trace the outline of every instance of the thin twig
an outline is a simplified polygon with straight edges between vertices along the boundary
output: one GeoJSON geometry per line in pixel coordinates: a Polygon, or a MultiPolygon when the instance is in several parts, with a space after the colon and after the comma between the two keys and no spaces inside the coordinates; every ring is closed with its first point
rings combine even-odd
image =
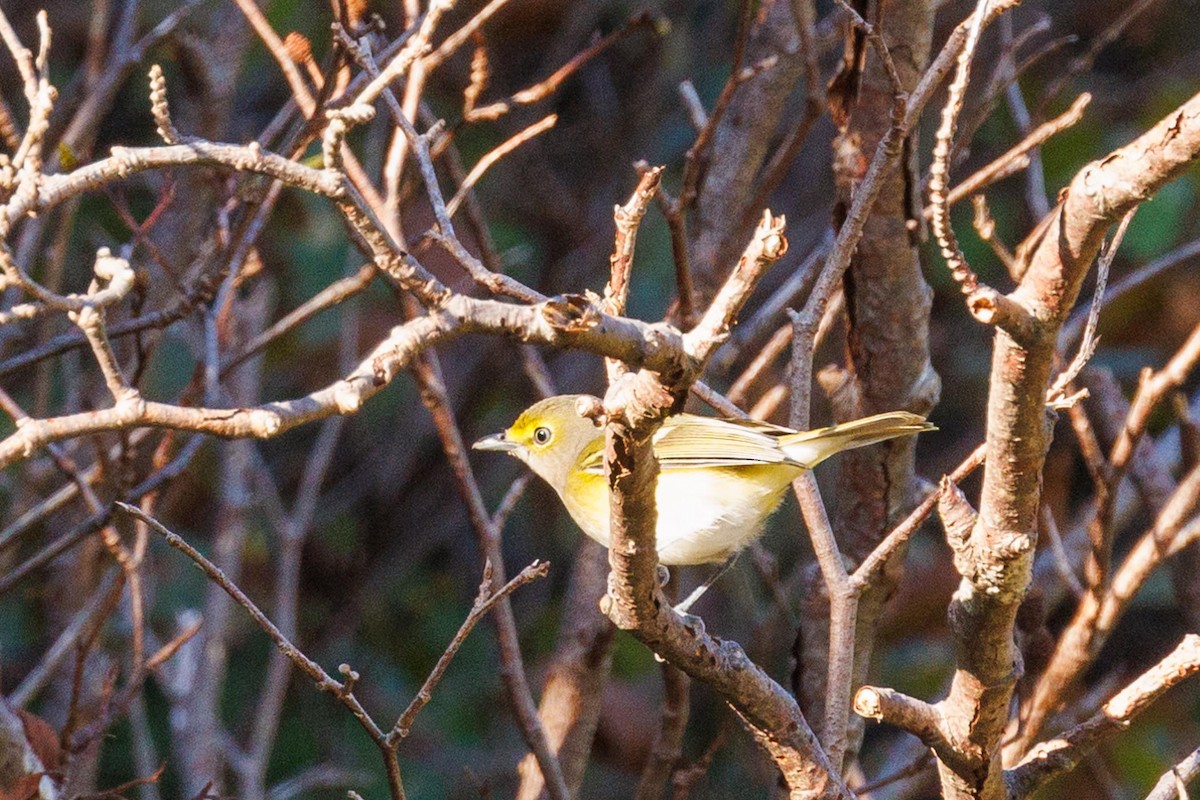
{"type": "Polygon", "coordinates": [[[1199,747],[1175,765],[1161,777],[1147,796],[1145,800],[1187,800],[1186,786],[1200,774],[1200,749],[1199,747]]]}
{"type": "MultiPolygon", "coordinates": [[[[50,563],[88,537],[96,533],[111,521],[112,510],[109,506],[98,512],[94,513],[61,536],[53,540],[24,562],[8,570],[0,579],[0,595],[4,594],[31,574],[50,563]]],[[[127,493],[127,499],[136,500],[156,490],[181,474],[204,442],[202,437],[197,436],[191,438],[170,463],[147,478],[127,493]]]]}
{"type": "Polygon", "coordinates": [[[1066,395],[1068,386],[1075,380],[1094,354],[1098,341],[1096,332],[1112,262],[1138,207],[1136,206],[1125,214],[1107,246],[1103,249],[1097,262],[1096,286],[1089,309],[1081,343],[1075,357],[1065,370],[1058,376],[1048,392],[1048,402],[1052,403],[1066,395]]]}
{"type": "MultiPolygon", "coordinates": [[[[1200,238],[1177,247],[1113,283],[1106,292],[1102,308],[1110,305],[1153,280],[1178,267],[1187,265],[1200,254],[1200,238]]],[[[1063,326],[1060,336],[1060,349],[1064,350],[1080,337],[1092,313],[1089,309],[1076,309],[1063,326]]]]}
{"type": "Polygon", "coordinates": [[[428,702],[449,665],[476,624],[504,598],[525,584],[548,575],[550,563],[536,560],[498,589],[494,585],[490,562],[485,564],[484,575],[477,597],[468,615],[417,693],[401,715],[387,736],[388,743],[395,748],[408,736],[416,717],[428,702]]]}
{"type": "Polygon", "coordinates": [[[1134,0],[1106,27],[1092,38],[1085,53],[1072,60],[1067,69],[1060,72],[1055,80],[1045,89],[1041,103],[1042,107],[1054,101],[1073,80],[1090,69],[1102,51],[1118,39],[1128,26],[1139,16],[1152,6],[1158,0],[1134,0]]]}
{"type": "MultiPolygon", "coordinates": [[[[610,259],[610,277],[605,289],[601,308],[608,314],[621,314],[625,311],[629,290],[638,229],[650,203],[657,194],[663,170],[662,166],[644,170],[637,185],[627,204],[614,208],[614,249],[610,259]]],[[[610,381],[615,381],[628,370],[624,363],[615,359],[606,359],[606,368],[610,381]]]]}
{"type": "Polygon", "coordinates": [[[1012,797],[1025,797],[1031,795],[1051,779],[1072,769],[1079,764],[1082,758],[1102,741],[1127,729],[1132,719],[1174,686],[1200,671],[1200,635],[1188,634],[1173,651],[1108,701],[1099,713],[1057,737],[1034,748],[1019,765],[1008,771],[1006,778],[1012,797]]]}
{"type": "Polygon", "coordinates": [[[330,694],[347,708],[387,758],[389,785],[394,800],[403,800],[405,794],[393,748],[387,742],[386,735],[373,720],[347,685],[331,677],[321,666],[306,655],[287,638],[238,586],[228,579],[222,571],[179,536],[135,506],[119,501],[115,504],[126,513],[150,526],[153,530],[163,536],[167,543],[190,558],[214,584],[218,586],[246,611],[259,627],[270,637],[276,648],[282,652],[303,672],[310,678],[319,690],[330,694]]]}
{"type": "Polygon", "coordinates": [[[649,12],[642,12],[629,19],[623,26],[603,37],[575,55],[546,78],[502,100],[493,102],[484,106],[471,108],[464,116],[464,122],[473,122],[477,120],[494,120],[518,106],[531,104],[541,101],[557,90],[567,78],[579,71],[582,67],[609,48],[642,27],[649,27],[657,33],[663,24],[649,12]]]}
{"type": "Polygon", "coordinates": [[[361,267],[353,274],[333,282],[298,307],[281,318],[244,345],[236,354],[228,358],[222,363],[220,372],[222,379],[238,366],[265,348],[274,341],[290,332],[322,312],[338,305],[364,291],[377,274],[376,268],[371,263],[361,267]]]}
{"type": "MultiPolygon", "coordinates": [[[[937,506],[940,489],[935,489],[924,498],[903,521],[897,524],[872,552],[856,569],[851,577],[851,581],[857,586],[865,587],[874,581],[877,574],[885,568],[895,553],[914,534],[921,524],[937,506]]],[[[986,455],[986,444],[981,444],[946,477],[955,484],[960,483],[984,462],[986,455]]]]}
{"type": "MultiPolygon", "coordinates": [[[[1078,123],[1092,98],[1090,94],[1082,93],[1063,113],[1032,130],[1017,144],[985,166],[977,170],[947,192],[946,203],[952,206],[969,196],[978,193],[988,186],[1013,174],[1028,165],[1028,154],[1054,136],[1078,123]]],[[[936,208],[931,204],[924,209],[925,219],[932,219],[936,208]]]]}
{"type": "Polygon", "coordinates": [[[453,217],[467,194],[490,167],[526,142],[555,126],[558,119],[558,114],[551,114],[525,128],[485,154],[468,173],[455,194],[446,205],[447,216],[453,217]]]}
{"type": "MultiPolygon", "coordinates": [[[[501,547],[501,532],[487,512],[465,448],[461,432],[455,420],[436,353],[429,351],[417,360],[413,371],[422,390],[422,399],[434,422],[443,450],[450,464],[457,489],[465,504],[485,564],[491,563],[496,584],[504,581],[503,554],[501,547]]],[[[504,683],[520,729],[536,759],[545,781],[547,791],[554,800],[567,800],[570,795],[560,764],[550,748],[529,687],[519,643],[515,617],[506,595],[497,597],[495,613],[492,617],[497,633],[504,683]]]]}

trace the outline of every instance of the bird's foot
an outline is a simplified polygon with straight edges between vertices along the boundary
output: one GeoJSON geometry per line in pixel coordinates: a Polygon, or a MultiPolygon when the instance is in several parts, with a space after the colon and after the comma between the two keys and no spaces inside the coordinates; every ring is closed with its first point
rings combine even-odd
{"type": "Polygon", "coordinates": [[[693,632],[698,638],[706,635],[706,630],[705,625],[701,617],[687,613],[686,609],[681,609],[682,603],[674,609],[682,618],[683,624],[693,632]]]}
{"type": "Polygon", "coordinates": [[[657,574],[660,588],[667,586],[670,581],[670,571],[668,567],[662,564],[657,564],[657,574]]]}

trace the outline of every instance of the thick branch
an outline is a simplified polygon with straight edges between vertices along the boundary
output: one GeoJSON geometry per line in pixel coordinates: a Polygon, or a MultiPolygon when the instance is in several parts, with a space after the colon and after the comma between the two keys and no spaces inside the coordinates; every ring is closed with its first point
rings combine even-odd
{"type": "Polygon", "coordinates": [[[957,593],[950,614],[958,645],[958,672],[946,704],[948,718],[956,723],[955,737],[971,754],[973,765],[969,771],[942,770],[944,794],[949,797],[1001,797],[997,751],[1020,661],[1013,642],[1015,612],[1030,580],[1040,497],[1040,482],[1049,435],[1044,403],[1059,329],[1073,305],[1086,272],[1099,251],[1108,228],[1180,172],[1200,153],[1200,99],[1198,95],[1129,145],[1081,170],[1050,217],[1023,249],[1028,267],[1011,298],[1030,311],[1034,321],[1032,335],[1021,343],[1002,329],[996,334],[988,412],[987,458],[979,517],[969,542],[977,567],[957,593]]]}
{"type": "MultiPolygon", "coordinates": [[[[739,645],[710,637],[696,618],[685,620],[675,613],[659,587],[657,573],[655,491],[658,469],[650,439],[667,414],[685,395],[692,377],[675,374],[659,376],[644,370],[623,375],[611,385],[605,401],[605,460],[610,496],[610,586],[601,608],[619,628],[629,630],[671,664],[712,687],[730,703],[780,768],[793,798],[830,798],[851,796],[792,697],[748,658],[739,645]]],[[[737,268],[695,330],[688,334],[690,351],[704,359],[714,351],[772,253],[785,250],[781,227],[768,214],[737,268]]]]}

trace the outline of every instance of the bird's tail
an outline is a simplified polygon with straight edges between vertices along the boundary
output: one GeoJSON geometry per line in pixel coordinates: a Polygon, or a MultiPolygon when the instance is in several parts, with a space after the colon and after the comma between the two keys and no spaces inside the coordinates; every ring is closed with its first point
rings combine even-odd
{"type": "Polygon", "coordinates": [[[807,468],[812,468],[827,458],[839,452],[903,436],[937,429],[921,416],[910,412],[897,411],[880,414],[832,426],[786,435],[780,438],[780,445],[789,458],[807,468]]]}

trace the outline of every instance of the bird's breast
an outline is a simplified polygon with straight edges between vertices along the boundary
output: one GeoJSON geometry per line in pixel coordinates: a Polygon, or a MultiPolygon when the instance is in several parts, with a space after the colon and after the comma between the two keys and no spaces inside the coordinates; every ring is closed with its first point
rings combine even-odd
{"type": "MultiPolygon", "coordinates": [[[[779,465],[724,468],[670,469],[659,474],[656,495],[657,512],[656,545],[660,562],[669,566],[719,562],[746,545],[761,533],[764,522],[779,504],[786,488],[798,471],[779,465]]],[[[562,494],[564,505],[583,532],[605,546],[609,546],[609,500],[606,480],[603,476],[577,472],[569,478],[562,494]]]]}

